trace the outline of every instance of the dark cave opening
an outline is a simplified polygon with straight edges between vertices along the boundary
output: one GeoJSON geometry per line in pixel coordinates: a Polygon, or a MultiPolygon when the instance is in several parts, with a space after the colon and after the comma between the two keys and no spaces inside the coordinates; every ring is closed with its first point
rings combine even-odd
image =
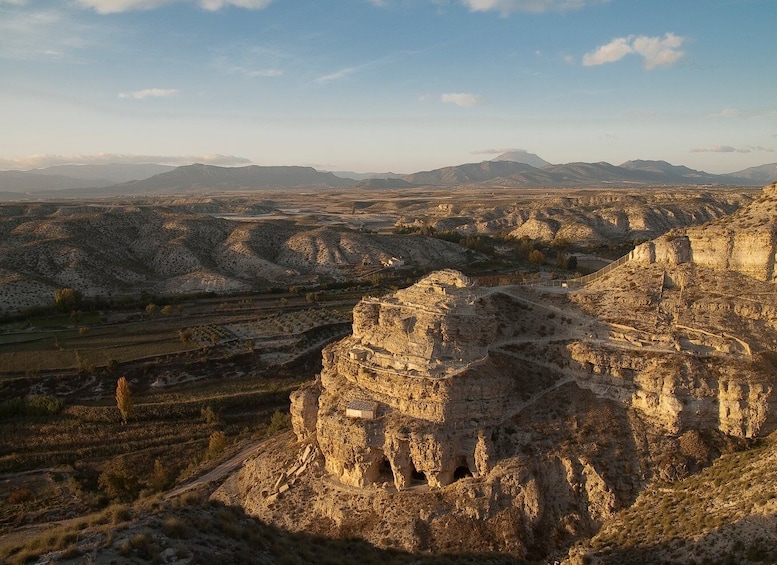
{"type": "Polygon", "coordinates": [[[468,477],[472,477],[473,475],[468,466],[462,465],[455,469],[453,477],[455,481],[457,481],[468,477]]]}

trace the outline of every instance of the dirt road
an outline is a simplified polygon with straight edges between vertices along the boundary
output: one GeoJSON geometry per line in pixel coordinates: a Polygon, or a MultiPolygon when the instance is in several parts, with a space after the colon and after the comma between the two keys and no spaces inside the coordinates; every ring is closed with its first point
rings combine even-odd
{"type": "Polygon", "coordinates": [[[234,456],[203,475],[193,480],[175,488],[167,492],[163,498],[167,500],[176,496],[179,496],[191,490],[220,480],[240,467],[246,459],[256,452],[260,445],[268,439],[264,439],[251,443],[234,456]]]}

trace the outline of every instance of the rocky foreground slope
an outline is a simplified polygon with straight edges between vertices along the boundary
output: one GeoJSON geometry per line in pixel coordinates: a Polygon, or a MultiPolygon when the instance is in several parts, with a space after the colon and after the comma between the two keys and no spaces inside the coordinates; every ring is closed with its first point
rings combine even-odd
{"type": "MultiPolygon", "coordinates": [[[[321,377],[292,396],[292,412],[296,438],[252,460],[215,494],[221,500],[238,504],[254,515],[286,529],[335,536],[359,536],[379,546],[428,551],[505,551],[530,560],[560,557],[571,546],[594,535],[659,487],[691,478],[723,455],[775,431],[777,315],[773,283],[716,264],[690,261],[632,261],[584,288],[567,294],[513,287],[479,288],[454,271],[433,275],[409,289],[384,298],[364,300],[355,310],[353,336],[325,349],[321,377]]],[[[745,208],[740,213],[749,220],[748,232],[755,242],[772,228],[772,215],[745,208]]],[[[580,562],[613,552],[610,544],[573,548],[569,559],[580,562]]],[[[737,539],[717,539],[719,555],[738,551],[737,539]]],[[[697,234],[725,233],[725,221],[700,228],[697,234]]],[[[702,524],[701,535],[725,526],[713,520],[702,524]]]]}
{"type": "Polygon", "coordinates": [[[138,295],[142,292],[163,295],[200,292],[236,292],[299,284],[312,284],[339,280],[352,275],[355,266],[380,268],[395,258],[426,268],[436,265],[465,264],[471,256],[463,247],[427,237],[382,236],[336,227],[307,227],[288,221],[241,222],[161,207],[53,205],[8,205],[0,209],[0,311],[9,312],[52,303],[54,291],[62,287],[72,287],[86,296],[138,295]]]}

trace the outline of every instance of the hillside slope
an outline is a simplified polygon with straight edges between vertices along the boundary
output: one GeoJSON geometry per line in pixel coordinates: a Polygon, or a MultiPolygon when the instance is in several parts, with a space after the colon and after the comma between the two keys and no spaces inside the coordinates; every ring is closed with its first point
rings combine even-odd
{"type": "Polygon", "coordinates": [[[199,292],[233,292],[300,284],[310,284],[343,279],[359,266],[379,267],[394,257],[401,257],[408,263],[424,267],[467,263],[469,255],[461,246],[426,237],[384,236],[353,231],[343,228],[313,228],[286,221],[264,222],[240,222],[157,207],[20,205],[2,208],[7,215],[0,218],[0,311],[7,312],[50,303],[56,288],[72,286],[86,296],[112,296],[145,292],[164,294],[199,292]]]}
{"type": "Polygon", "coordinates": [[[611,243],[655,238],[673,228],[681,228],[705,223],[726,216],[754,199],[759,193],[748,190],[720,190],[716,191],[684,190],[669,191],[663,190],[627,191],[581,191],[569,196],[537,199],[528,204],[496,205],[488,201],[443,205],[423,211],[424,215],[414,216],[405,211],[397,223],[405,225],[430,225],[439,231],[454,230],[464,234],[493,233],[506,233],[517,238],[525,236],[534,239],[590,243],[606,242],[611,243]]]}

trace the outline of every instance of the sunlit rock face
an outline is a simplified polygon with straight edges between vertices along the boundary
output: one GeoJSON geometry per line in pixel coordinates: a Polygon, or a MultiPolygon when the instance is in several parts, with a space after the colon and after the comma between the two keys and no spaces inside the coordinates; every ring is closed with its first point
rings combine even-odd
{"type": "Polygon", "coordinates": [[[325,349],[320,386],[301,390],[292,397],[296,435],[302,439],[314,431],[310,407],[318,404],[315,432],[329,471],[347,485],[360,486],[389,481],[401,490],[416,478],[438,487],[451,483],[457,474],[476,475],[487,472],[484,430],[502,419],[516,398],[514,371],[489,355],[489,347],[498,337],[496,306],[472,281],[457,271],[446,270],[430,275],[411,287],[382,298],[364,298],[354,310],[353,336],[325,349]],[[375,404],[375,417],[349,417],[348,406],[355,401],[368,401],[375,404]]]}
{"type": "Polygon", "coordinates": [[[659,263],[671,266],[691,262],[700,266],[732,271],[763,281],[775,282],[775,259],[777,255],[777,183],[767,186],[756,201],[732,214],[711,224],[687,229],[683,235],[669,234],[638,246],[632,254],[633,259],[644,264],[659,263]]]}

